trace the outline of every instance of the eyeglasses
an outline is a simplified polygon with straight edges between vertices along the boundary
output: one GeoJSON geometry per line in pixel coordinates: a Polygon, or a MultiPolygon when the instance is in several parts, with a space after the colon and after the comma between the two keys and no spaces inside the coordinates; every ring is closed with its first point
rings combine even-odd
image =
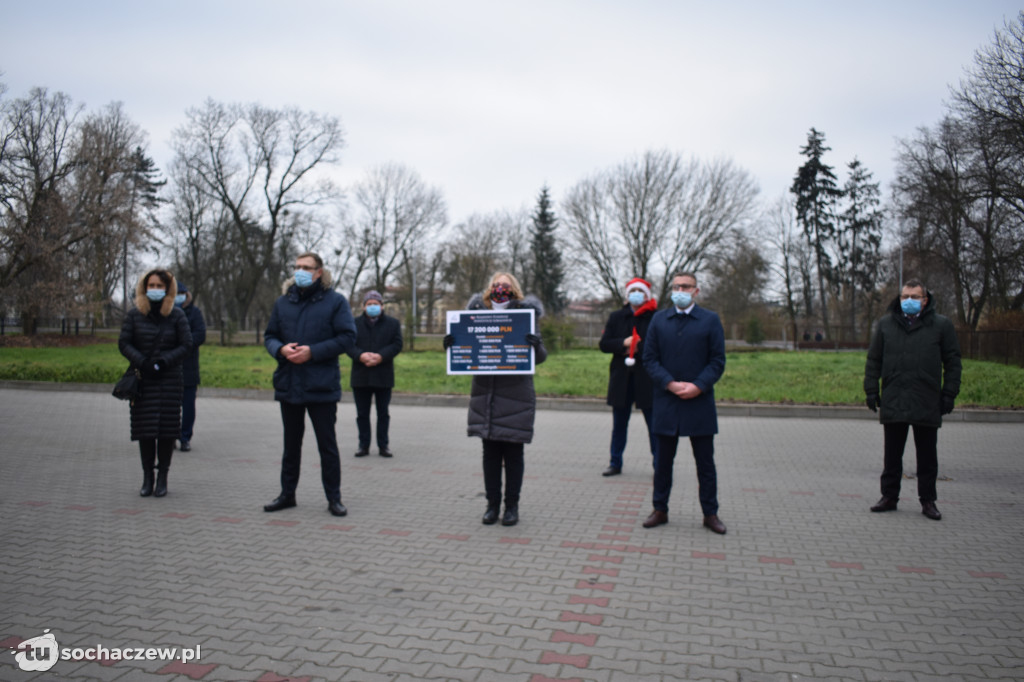
{"type": "Polygon", "coordinates": [[[683,283],[681,284],[672,284],[672,291],[691,291],[697,288],[695,284],[683,283]]]}
{"type": "Polygon", "coordinates": [[[299,264],[295,264],[296,270],[300,270],[312,273],[316,271],[319,268],[316,266],[311,266],[299,264]]]}

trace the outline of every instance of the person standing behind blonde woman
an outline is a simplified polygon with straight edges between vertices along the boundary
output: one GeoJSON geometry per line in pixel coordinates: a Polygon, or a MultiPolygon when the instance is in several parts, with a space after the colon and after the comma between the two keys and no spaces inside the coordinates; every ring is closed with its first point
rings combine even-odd
{"type": "MultiPolygon", "coordinates": [[[[473,375],[468,418],[467,436],[481,438],[483,442],[483,469],[487,507],[481,523],[491,525],[498,521],[502,497],[502,468],[505,473],[505,511],[501,518],[502,525],[511,526],[518,523],[520,496],[525,467],[524,445],[533,439],[536,401],[532,375],[473,375]]],[[[536,321],[544,314],[542,302],[534,296],[524,296],[518,280],[510,273],[498,272],[493,275],[487,289],[482,293],[474,294],[467,305],[468,310],[534,309],[536,321]]],[[[548,355],[539,334],[527,334],[526,341],[534,348],[535,364],[543,363],[548,355]]],[[[454,339],[449,335],[443,340],[446,349],[452,345],[454,339]]]]}
{"type": "Polygon", "coordinates": [[[140,396],[130,406],[131,439],[139,442],[144,477],[140,495],[161,497],[167,494],[167,477],[176,439],[180,436],[183,387],[182,363],[193,345],[190,327],[184,312],[174,305],[178,286],[172,273],[163,269],[152,269],[143,276],[136,287],[135,308],[128,312],[124,320],[118,342],[119,350],[142,375],[140,396]],[[154,484],[154,466],[158,471],[154,484]]]}

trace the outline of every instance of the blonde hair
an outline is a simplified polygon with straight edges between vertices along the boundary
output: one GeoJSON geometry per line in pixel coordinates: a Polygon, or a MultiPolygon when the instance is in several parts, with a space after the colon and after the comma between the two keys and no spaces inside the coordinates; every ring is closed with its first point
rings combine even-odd
{"type": "Polygon", "coordinates": [[[514,275],[508,272],[500,271],[494,273],[490,279],[488,287],[483,294],[484,304],[487,308],[491,308],[491,295],[495,287],[496,280],[502,277],[506,278],[511,282],[511,286],[514,298],[521,301],[524,297],[519,281],[514,275]]]}

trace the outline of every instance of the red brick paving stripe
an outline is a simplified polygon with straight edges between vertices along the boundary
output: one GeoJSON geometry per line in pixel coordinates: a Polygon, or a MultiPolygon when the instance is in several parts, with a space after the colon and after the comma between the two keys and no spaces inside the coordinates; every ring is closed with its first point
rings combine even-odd
{"type": "Polygon", "coordinates": [[[623,501],[613,503],[613,509],[632,509],[645,508],[646,504],[643,502],[629,502],[623,501]]]}
{"type": "Polygon", "coordinates": [[[781,564],[790,565],[794,565],[794,560],[791,558],[779,557],[759,556],[759,563],[781,564]]]}
{"type": "Polygon", "coordinates": [[[550,678],[540,674],[535,674],[530,678],[530,682],[583,682],[581,678],[550,678]]]}
{"type": "Polygon", "coordinates": [[[404,537],[411,535],[411,531],[405,531],[389,529],[383,529],[377,532],[378,534],[404,537]]]}
{"type": "Polygon", "coordinates": [[[273,520],[266,522],[266,525],[277,526],[291,527],[299,525],[299,521],[273,520]]]}
{"type": "Polygon", "coordinates": [[[559,630],[552,633],[550,641],[553,643],[567,642],[580,644],[591,647],[595,646],[597,638],[597,634],[577,634],[559,630]]]}
{"type": "Polygon", "coordinates": [[[704,559],[725,560],[726,556],[724,553],[713,553],[698,551],[695,550],[691,552],[691,557],[695,559],[704,559]]]}
{"type": "Polygon", "coordinates": [[[618,524],[614,525],[610,524],[604,525],[601,530],[603,531],[616,532],[632,532],[635,528],[635,523],[631,523],[627,525],[618,524]]]}
{"type": "Polygon", "coordinates": [[[78,511],[90,511],[96,508],[94,506],[84,505],[68,505],[64,508],[66,509],[78,511]]]}
{"type": "Polygon", "coordinates": [[[466,541],[470,539],[470,535],[460,535],[443,533],[437,536],[437,539],[447,540],[466,541]]]}
{"type": "Polygon", "coordinates": [[[613,591],[615,586],[613,583],[590,583],[589,580],[581,580],[577,580],[576,589],[594,589],[604,591],[613,591]]]}
{"type": "Polygon", "coordinates": [[[256,682],[310,682],[313,678],[308,676],[304,677],[283,677],[271,672],[267,672],[259,678],[256,682]]]}
{"type": "Polygon", "coordinates": [[[18,647],[25,639],[21,637],[17,636],[10,636],[0,641],[0,649],[13,649],[18,647]]]}
{"type": "Polygon", "coordinates": [[[162,518],[166,518],[185,519],[190,518],[193,514],[185,513],[173,512],[169,512],[161,515],[162,518]]]}
{"type": "Polygon", "coordinates": [[[320,528],[327,530],[349,531],[355,528],[355,526],[349,525],[326,524],[320,528]]]}
{"type": "Polygon", "coordinates": [[[574,655],[562,654],[555,652],[543,652],[539,662],[542,664],[560,664],[571,665],[578,668],[589,668],[590,660],[590,655],[574,655]]]}
{"type": "Polygon", "coordinates": [[[626,516],[637,517],[641,515],[641,511],[615,510],[612,511],[613,517],[608,521],[612,521],[616,516],[626,516]]]}
{"type": "Polygon", "coordinates": [[[185,663],[177,661],[159,670],[157,674],[177,674],[184,675],[192,679],[197,680],[202,679],[216,668],[219,664],[203,664],[185,663]]]}
{"type": "Polygon", "coordinates": [[[582,622],[597,626],[602,624],[604,616],[595,614],[582,614],[570,611],[562,611],[560,615],[559,620],[563,622],[582,622]]]}
{"type": "Polygon", "coordinates": [[[620,564],[624,561],[624,557],[618,556],[612,556],[596,554],[590,554],[587,559],[589,561],[605,561],[620,564]]]}
{"type": "Polygon", "coordinates": [[[609,603],[610,599],[606,597],[587,597],[579,595],[571,595],[568,604],[576,604],[591,605],[603,607],[607,607],[609,603]]]}
{"type": "Polygon", "coordinates": [[[228,517],[219,517],[212,519],[213,522],[224,523],[240,523],[244,520],[240,518],[228,517]]]}
{"type": "Polygon", "coordinates": [[[978,578],[1008,579],[1008,576],[1006,574],[998,572],[988,572],[972,571],[968,571],[968,573],[971,577],[978,578]]]}
{"type": "Polygon", "coordinates": [[[47,501],[38,501],[30,500],[28,501],[24,501],[20,503],[23,506],[30,506],[39,507],[46,506],[51,503],[47,501]]]}
{"type": "Polygon", "coordinates": [[[499,539],[499,543],[524,544],[528,544],[532,541],[528,538],[516,538],[504,537],[499,539]]]}
{"type": "Polygon", "coordinates": [[[829,568],[842,569],[848,569],[863,570],[864,568],[863,564],[858,562],[848,562],[828,561],[829,568]]]}
{"type": "Polygon", "coordinates": [[[618,569],[597,568],[588,566],[583,567],[583,574],[594,574],[605,575],[611,577],[617,577],[619,573],[618,569]]]}
{"type": "Polygon", "coordinates": [[[898,566],[898,570],[903,573],[913,573],[930,574],[934,574],[934,570],[930,568],[924,567],[898,566]]]}
{"type": "Polygon", "coordinates": [[[627,552],[635,552],[655,555],[659,554],[659,548],[655,547],[643,547],[631,545],[618,545],[602,543],[584,542],[562,541],[561,548],[574,548],[596,550],[605,550],[627,552]]]}
{"type": "Polygon", "coordinates": [[[136,515],[141,513],[144,511],[141,509],[130,509],[124,508],[122,509],[117,509],[112,513],[123,515],[136,515]]]}

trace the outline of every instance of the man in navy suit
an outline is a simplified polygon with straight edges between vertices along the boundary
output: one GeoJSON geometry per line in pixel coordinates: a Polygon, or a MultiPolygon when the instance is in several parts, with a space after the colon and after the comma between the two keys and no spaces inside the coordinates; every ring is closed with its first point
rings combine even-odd
{"type": "Polygon", "coordinates": [[[696,465],[699,488],[699,497],[704,516],[703,525],[715,533],[726,534],[726,527],[718,517],[717,476],[714,461],[714,434],[718,432],[713,387],[722,375],[725,365],[724,330],[718,315],[697,305],[695,301],[700,292],[694,273],[683,272],[673,276],[671,290],[672,306],[656,313],[649,326],[643,357],[644,365],[654,384],[652,432],[658,437],[658,454],[654,478],[653,511],[642,525],[647,529],[668,523],[668,502],[672,486],[673,468],[679,437],[689,437],[696,465]]]}

